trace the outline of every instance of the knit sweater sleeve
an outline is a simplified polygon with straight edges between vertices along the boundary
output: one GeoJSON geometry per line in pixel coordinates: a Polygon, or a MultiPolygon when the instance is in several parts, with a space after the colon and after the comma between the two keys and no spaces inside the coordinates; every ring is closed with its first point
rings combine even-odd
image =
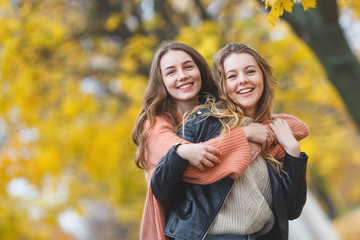
{"type": "MultiPolygon", "coordinates": [[[[221,151],[221,163],[212,168],[207,168],[206,172],[202,172],[193,166],[189,165],[183,176],[183,180],[193,183],[204,184],[210,183],[218,180],[226,176],[229,176],[235,178],[241,175],[246,169],[250,162],[249,150],[246,138],[242,129],[240,127],[231,131],[230,135],[223,138],[219,137],[210,140],[204,143],[210,145],[211,142],[214,142],[216,147],[221,151]]],[[[296,117],[288,114],[274,114],[274,118],[280,118],[286,120],[290,127],[295,138],[299,141],[308,136],[309,130],[305,123],[296,117]]],[[[274,144],[267,148],[268,152],[277,159],[284,159],[286,152],[280,144],[274,144]]],[[[268,125],[268,122],[264,124],[268,125]]]]}
{"type": "MultiPolygon", "coordinates": [[[[275,114],[274,113],[273,118],[280,118],[286,120],[295,138],[299,141],[303,139],[309,135],[309,130],[306,124],[302,121],[296,117],[291,115],[285,114],[275,114]]],[[[273,145],[267,148],[268,152],[277,159],[284,159],[285,155],[285,151],[280,144],[273,144],[273,145]]],[[[264,123],[264,124],[268,125],[268,122],[264,123]]]]}
{"type": "MultiPolygon", "coordinates": [[[[145,175],[147,182],[150,183],[150,180],[159,161],[169,150],[174,144],[179,143],[185,144],[189,142],[180,137],[176,135],[175,130],[170,120],[165,116],[157,116],[154,124],[148,131],[146,137],[147,139],[145,151],[146,166],[146,170],[145,175]]],[[[145,124],[145,130],[149,125],[148,120],[145,124]]]]}
{"type": "Polygon", "coordinates": [[[219,149],[221,153],[220,159],[220,163],[211,168],[206,168],[206,171],[203,172],[191,165],[188,166],[183,176],[183,180],[187,182],[199,184],[207,184],[215,182],[227,176],[234,178],[239,177],[247,168],[251,162],[250,159],[250,151],[247,139],[243,130],[240,126],[230,131],[230,133],[228,134],[216,137],[205,142],[203,144],[209,145],[215,147],[219,149]]]}
{"type": "MultiPolygon", "coordinates": [[[[207,171],[202,172],[198,169],[190,165],[186,168],[183,177],[183,181],[199,184],[208,184],[229,176],[234,178],[241,175],[250,163],[250,152],[247,140],[242,128],[238,128],[231,131],[229,135],[217,137],[203,143],[207,145],[212,146],[219,149],[221,153],[220,159],[221,163],[217,164],[212,168],[208,168],[207,171]]],[[[164,116],[157,117],[154,125],[147,133],[147,144],[145,153],[145,157],[147,160],[147,166],[146,177],[148,184],[159,161],[169,150],[174,144],[178,143],[187,144],[187,141],[176,135],[175,130],[170,121],[164,116]]]]}

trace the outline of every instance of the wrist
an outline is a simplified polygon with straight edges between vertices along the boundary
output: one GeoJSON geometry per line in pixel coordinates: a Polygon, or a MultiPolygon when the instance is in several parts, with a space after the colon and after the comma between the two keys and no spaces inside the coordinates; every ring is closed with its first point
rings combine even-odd
{"type": "Polygon", "coordinates": [[[247,126],[243,126],[245,127],[242,127],[244,133],[247,140],[250,140],[249,127],[247,126]]]}
{"type": "Polygon", "coordinates": [[[295,157],[299,157],[301,153],[301,151],[300,147],[298,143],[294,144],[292,144],[284,147],[284,150],[290,155],[295,157]]]}

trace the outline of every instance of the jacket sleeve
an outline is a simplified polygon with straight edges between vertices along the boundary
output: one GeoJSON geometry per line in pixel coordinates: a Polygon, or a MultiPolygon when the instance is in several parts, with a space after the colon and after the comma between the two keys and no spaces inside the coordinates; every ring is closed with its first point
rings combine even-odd
{"type": "Polygon", "coordinates": [[[182,176],[188,163],[189,162],[183,159],[176,153],[176,149],[178,145],[174,145],[164,157],[160,161],[156,168],[154,173],[151,179],[151,188],[154,195],[158,201],[167,201],[176,198],[177,194],[181,192],[183,187],[182,180],[182,176]]]}
{"type": "MultiPolygon", "coordinates": [[[[271,117],[276,118],[280,118],[286,120],[293,134],[297,141],[299,141],[303,139],[309,135],[309,130],[306,124],[302,121],[296,117],[291,115],[285,114],[276,114],[271,117]]],[[[285,151],[280,144],[274,144],[267,148],[268,151],[274,158],[283,160],[285,156],[285,151]]],[[[268,125],[269,122],[265,122],[264,124],[268,125]]]]}
{"type": "Polygon", "coordinates": [[[290,221],[299,217],[306,202],[307,187],[306,180],[306,172],[308,157],[303,151],[298,158],[290,155],[286,153],[283,165],[283,170],[286,172],[282,174],[281,181],[285,197],[287,210],[289,219],[290,221]]]}

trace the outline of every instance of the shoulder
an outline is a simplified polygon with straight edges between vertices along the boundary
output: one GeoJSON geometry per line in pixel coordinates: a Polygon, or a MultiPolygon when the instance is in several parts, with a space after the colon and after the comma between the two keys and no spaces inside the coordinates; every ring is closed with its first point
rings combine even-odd
{"type": "Polygon", "coordinates": [[[282,114],[273,114],[272,117],[275,118],[280,118],[285,120],[288,124],[293,132],[294,136],[295,135],[299,137],[295,137],[299,140],[309,135],[309,129],[307,125],[301,120],[297,117],[289,114],[280,113],[282,114]]]}
{"type": "Polygon", "coordinates": [[[279,113],[277,114],[272,114],[272,118],[280,118],[286,120],[288,119],[293,120],[302,121],[299,118],[293,115],[283,113],[279,113]]]}
{"type": "MultiPolygon", "coordinates": [[[[154,124],[152,125],[151,129],[166,128],[170,128],[174,129],[174,125],[173,127],[171,120],[165,114],[161,114],[163,115],[156,116],[154,120],[154,124]]],[[[147,119],[144,124],[144,129],[147,129],[150,125],[150,121],[151,120],[147,119]]]]}
{"type": "Polygon", "coordinates": [[[272,116],[273,120],[275,118],[280,118],[286,120],[290,125],[290,123],[295,124],[297,124],[305,126],[307,125],[301,120],[297,117],[293,115],[281,113],[277,114],[273,114],[272,116]]]}
{"type": "Polygon", "coordinates": [[[200,137],[202,139],[201,135],[207,136],[211,135],[212,137],[214,133],[219,134],[222,126],[221,123],[218,118],[215,117],[211,115],[211,110],[207,108],[202,108],[198,109],[194,112],[185,120],[184,124],[184,128],[185,132],[192,132],[195,137],[196,135],[196,139],[200,137]]]}
{"type": "Polygon", "coordinates": [[[196,119],[204,119],[210,116],[211,112],[210,109],[206,108],[199,108],[188,117],[189,121],[196,119]]]}
{"type": "Polygon", "coordinates": [[[213,122],[218,122],[218,119],[212,116],[211,114],[211,110],[207,108],[199,108],[190,115],[185,119],[184,124],[187,127],[195,127],[206,126],[212,123],[213,122]]]}

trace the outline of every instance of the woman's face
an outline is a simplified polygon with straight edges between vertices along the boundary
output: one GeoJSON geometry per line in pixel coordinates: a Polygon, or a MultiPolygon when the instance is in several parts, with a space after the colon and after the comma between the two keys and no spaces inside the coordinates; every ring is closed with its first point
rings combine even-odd
{"type": "Polygon", "coordinates": [[[171,50],[161,57],[160,64],[161,74],[167,91],[172,98],[175,99],[177,106],[177,112],[183,113],[188,110],[198,105],[198,95],[200,91],[202,83],[201,82],[201,74],[199,69],[190,55],[183,51],[179,50],[171,50]]]}
{"type": "Polygon", "coordinates": [[[264,88],[263,73],[260,67],[253,56],[249,54],[245,53],[233,53],[224,60],[225,82],[228,97],[241,106],[244,112],[245,116],[254,118],[257,104],[263,92],[264,88]]]}

